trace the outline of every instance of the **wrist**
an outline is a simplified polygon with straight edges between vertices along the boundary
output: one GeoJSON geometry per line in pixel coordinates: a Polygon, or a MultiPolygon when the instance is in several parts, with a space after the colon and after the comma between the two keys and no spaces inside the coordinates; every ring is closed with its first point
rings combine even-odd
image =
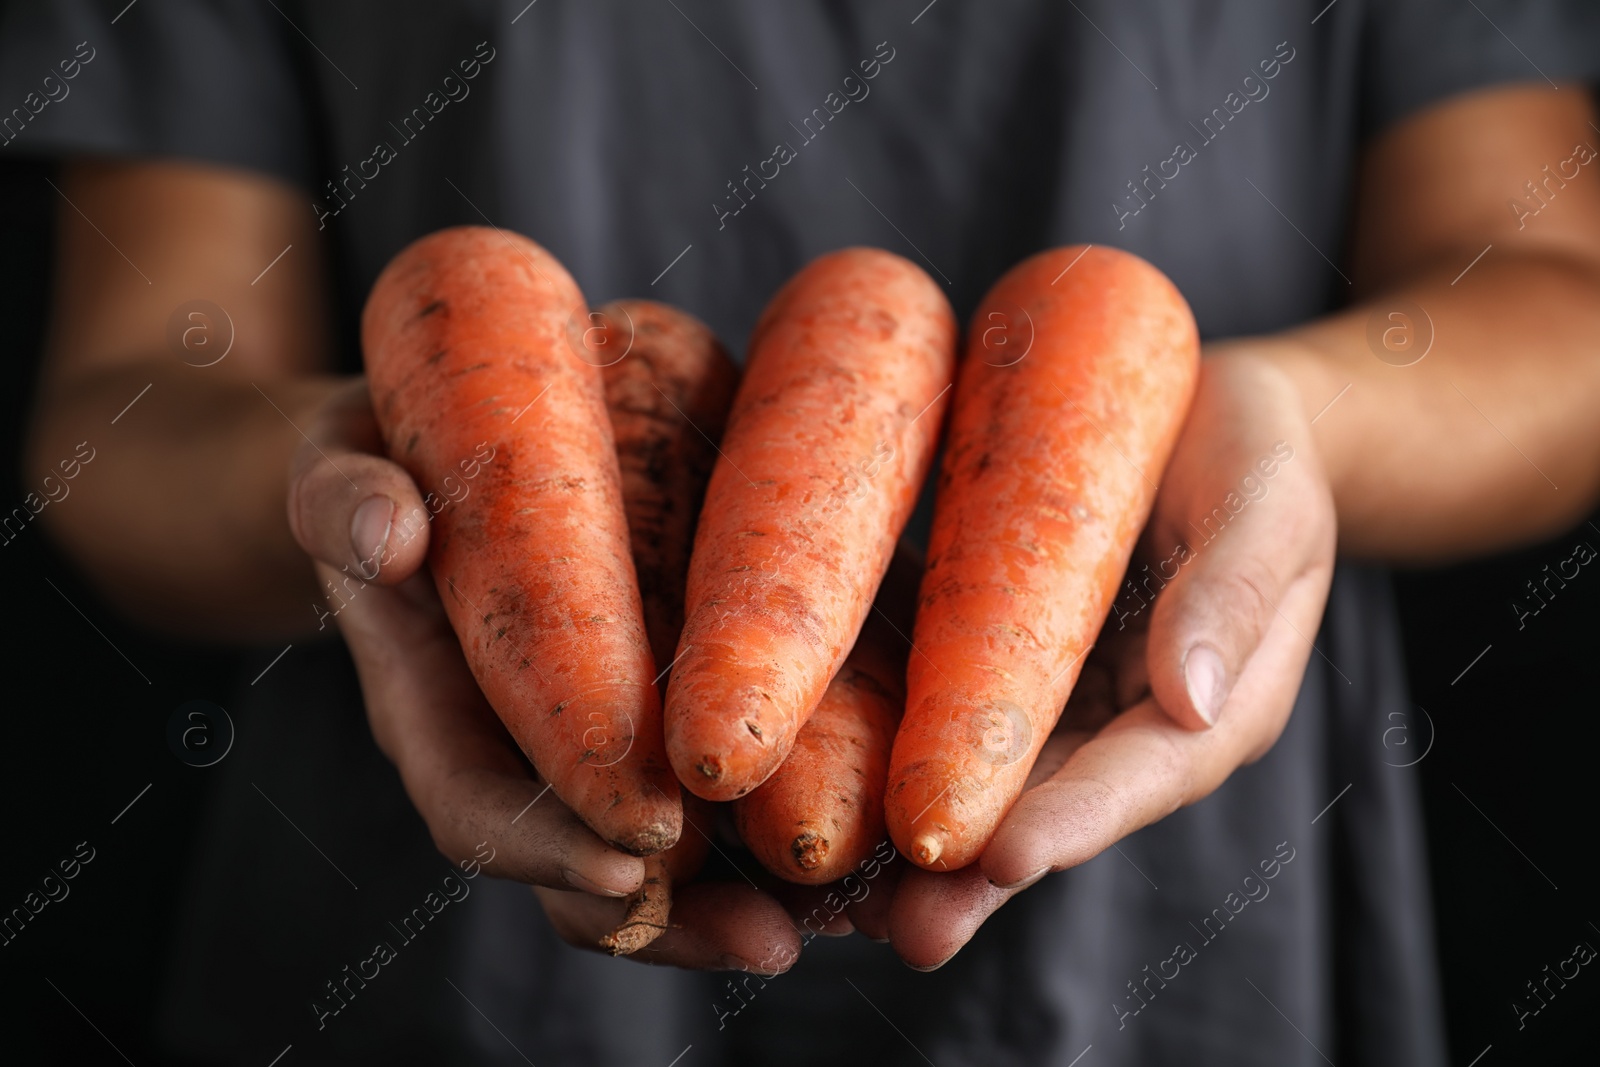
{"type": "Polygon", "coordinates": [[[1286,337],[1241,338],[1209,343],[1204,348],[1204,359],[1252,367],[1257,375],[1274,381],[1282,391],[1283,399],[1302,420],[1301,440],[1291,442],[1296,448],[1313,451],[1337,502],[1345,477],[1349,447],[1339,428],[1349,424],[1335,417],[1339,406],[1351,400],[1346,390],[1352,385],[1353,376],[1333,364],[1326,355],[1311,345],[1286,337]]]}

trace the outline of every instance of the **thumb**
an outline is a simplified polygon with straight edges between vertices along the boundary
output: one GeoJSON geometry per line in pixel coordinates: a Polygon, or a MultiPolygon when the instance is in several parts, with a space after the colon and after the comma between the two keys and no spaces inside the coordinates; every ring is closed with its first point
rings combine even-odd
{"type": "Polygon", "coordinates": [[[1171,562],[1160,568],[1163,578],[1176,567],[1177,573],[1159,593],[1152,616],[1147,651],[1151,688],[1158,702],[1178,724],[1196,730],[1212,727],[1225,712],[1232,689],[1280,612],[1278,606],[1293,583],[1332,549],[1323,543],[1331,529],[1331,503],[1315,477],[1281,477],[1267,494],[1255,499],[1227,489],[1218,494],[1217,506],[1187,522],[1188,539],[1175,548],[1171,562]]]}
{"type": "Polygon", "coordinates": [[[427,552],[430,511],[409,473],[383,455],[383,444],[370,406],[364,381],[358,380],[330,397],[309,427],[309,435],[294,454],[289,475],[287,508],[290,527],[298,543],[310,556],[351,578],[390,586],[403,581],[420,568],[427,552]]]}

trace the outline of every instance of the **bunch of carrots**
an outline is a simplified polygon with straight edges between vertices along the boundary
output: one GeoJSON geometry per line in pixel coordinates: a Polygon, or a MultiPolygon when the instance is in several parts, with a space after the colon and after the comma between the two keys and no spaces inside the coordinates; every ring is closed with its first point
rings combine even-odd
{"type": "Polygon", "coordinates": [[[959,361],[957,320],[939,286],[914,264],[880,249],[852,248],[817,258],[776,293],[753,331],[742,376],[706,326],[670,306],[628,299],[592,311],[566,269],[530,239],[466,226],[428,235],[399,253],[378,279],[363,314],[362,338],[373,401],[389,454],[427,488],[482,440],[495,441],[499,457],[476,493],[437,516],[429,566],[475,679],[538,774],[604,840],[647,859],[647,878],[603,946],[621,955],[643,947],[669,922],[672,883],[693,877],[706,856],[714,802],[729,802],[739,837],[765,869],[787,881],[820,886],[848,874],[886,839],[922,868],[953,871],[981,855],[1054,727],[1120,582],[1190,402],[1199,365],[1196,327],[1185,301],[1160,271],[1130,254],[1093,246],[1047,250],[1012,268],[984,298],[959,361]],[[944,447],[925,568],[896,547],[942,442],[944,447]],[[996,322],[1011,345],[996,359],[996,322]]]}

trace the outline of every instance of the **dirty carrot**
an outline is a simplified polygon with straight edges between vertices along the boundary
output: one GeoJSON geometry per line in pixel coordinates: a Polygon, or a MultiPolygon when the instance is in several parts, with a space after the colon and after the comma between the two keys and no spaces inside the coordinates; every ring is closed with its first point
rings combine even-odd
{"type": "Polygon", "coordinates": [[[755,790],[734,802],[734,817],[741,840],[768,871],[791,882],[820,886],[845,877],[886,840],[883,803],[891,747],[903,707],[906,650],[921,563],[909,554],[897,554],[855,646],[779,768],[755,790]]]}
{"type": "Polygon", "coordinates": [[[555,793],[604,839],[638,855],[657,853],[677,841],[682,817],[679,788],[663,755],[658,689],[630,552],[618,470],[599,368],[582,359],[575,339],[587,312],[581,292],[558,261],[533,241],[490,228],[463,227],[433,233],[402,250],[380,274],[363,312],[362,341],[375,410],[390,457],[406,468],[424,491],[432,525],[429,567],[473,675],[507,729],[555,793]]]}
{"type": "Polygon", "coordinates": [[[659,670],[666,670],[674,657],[683,622],[684,591],[695,524],[737,383],[739,372],[707,326],[692,316],[662,303],[622,299],[598,308],[591,317],[590,349],[601,364],[622,479],[622,490],[648,634],[659,670]]]}
{"type": "Polygon", "coordinates": [[[645,857],[645,877],[640,889],[625,899],[623,915],[617,926],[600,939],[599,946],[616,956],[629,955],[647,946],[670,927],[672,888],[692,879],[704,864],[710,849],[709,833],[714,820],[714,812],[709,804],[690,794],[685,794],[684,799],[684,820],[687,825],[676,844],[666,851],[645,857]]]}
{"type": "MultiPolygon", "coordinates": [[[[621,473],[622,494],[648,634],[660,670],[667,671],[682,626],[683,594],[695,521],[739,374],[709,329],[692,316],[666,305],[642,300],[622,300],[595,309],[583,338],[588,358],[602,367],[606,397],[621,473]]],[[[599,944],[615,955],[628,955],[646,947],[669,926],[673,885],[694,877],[709,851],[708,832],[714,817],[709,804],[686,794],[684,818],[690,825],[671,849],[645,859],[645,877],[640,889],[626,900],[622,920],[599,944]]]]}
{"type": "Polygon", "coordinates": [[[1187,303],[1162,272],[1133,255],[1094,246],[1053,249],[1018,264],[990,290],[972,321],[959,375],[908,668],[906,711],[893,746],[886,808],[889,831],[900,850],[927,869],[957,869],[977,859],[1015,799],[1058,717],[1106,614],[1145,521],[1192,395],[1198,371],[1198,333],[1187,303]]]}
{"type": "Polygon", "coordinates": [[[731,800],[755,788],[777,768],[854,643],[931,461],[954,368],[954,316],[940,288],[917,266],[879,249],[849,249],[817,258],[779,291],[760,318],[750,342],[750,355],[705,499],[690,564],[684,630],[666,701],[667,748],[673,767],[688,789],[709,800],[731,800]]]}

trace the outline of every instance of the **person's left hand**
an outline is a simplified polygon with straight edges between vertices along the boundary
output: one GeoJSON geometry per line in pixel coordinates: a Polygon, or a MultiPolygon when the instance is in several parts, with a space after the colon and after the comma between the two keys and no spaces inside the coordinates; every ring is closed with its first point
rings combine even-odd
{"type": "MultiPolygon", "coordinates": [[[[641,886],[646,862],[603,841],[542,782],[484,696],[470,670],[425,563],[434,508],[405,470],[386,457],[365,381],[357,378],[328,396],[308,424],[309,435],[296,454],[289,481],[289,526],[340,606],[321,618],[333,617],[355,663],[373,739],[398,770],[402,785],[440,852],[466,870],[529,883],[555,932],[576,947],[600,951],[599,940],[621,922],[625,898],[641,886]],[[384,503],[374,527],[357,519],[374,498],[384,503]]],[[[690,884],[675,894],[668,930],[631,959],[698,970],[737,969],[772,975],[795,961],[802,942],[777,895],[740,882],[690,884]]],[[[684,834],[713,833],[687,818],[684,834]]]]}
{"type": "Polygon", "coordinates": [[[1239,767],[1262,756],[1281,734],[1296,698],[1328,594],[1333,569],[1336,527],[1332,496],[1297,390],[1283,371],[1258,355],[1216,353],[1203,362],[1195,401],[1172,457],[1128,577],[1141,586],[1137,598],[1123,587],[1061,718],[1017,800],[978,863],[946,874],[907,867],[884,915],[852,917],[869,937],[886,932],[899,955],[914,968],[930,970],[949,960],[1002,904],[1043,876],[1087,861],[1125,836],[1213,792],[1239,767]]]}

